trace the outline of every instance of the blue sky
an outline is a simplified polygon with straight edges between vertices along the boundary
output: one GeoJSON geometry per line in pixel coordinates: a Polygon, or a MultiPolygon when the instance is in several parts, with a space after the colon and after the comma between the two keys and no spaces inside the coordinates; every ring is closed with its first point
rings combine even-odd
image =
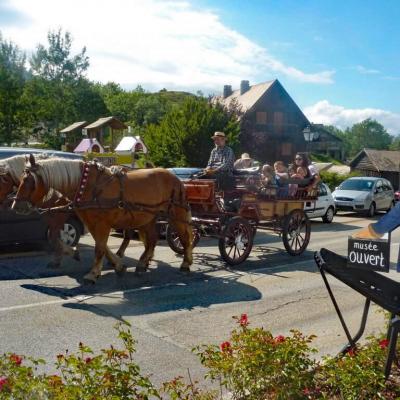
{"type": "Polygon", "coordinates": [[[71,32],[76,52],[86,45],[91,63],[87,77],[100,82],[115,81],[129,89],[139,84],[149,90],[158,90],[162,88],[217,93],[221,91],[223,84],[230,84],[236,89],[242,79],[248,79],[253,84],[277,78],[310,119],[344,128],[369,117],[377,119],[393,134],[400,134],[400,26],[400,0],[370,1],[255,0],[246,2],[237,0],[112,0],[68,0],[35,0],[35,6],[28,0],[0,0],[0,30],[5,38],[11,40],[29,53],[39,43],[46,43],[46,31],[60,27],[71,32]]]}

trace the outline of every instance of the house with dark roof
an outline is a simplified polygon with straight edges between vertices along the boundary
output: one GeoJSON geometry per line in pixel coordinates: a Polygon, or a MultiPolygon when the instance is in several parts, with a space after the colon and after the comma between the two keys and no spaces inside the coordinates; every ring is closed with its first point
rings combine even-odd
{"type": "Polygon", "coordinates": [[[315,124],[311,123],[310,128],[313,133],[311,140],[307,143],[308,151],[312,153],[322,154],[333,158],[339,160],[344,160],[345,156],[344,151],[344,144],[342,139],[325,129],[323,124],[315,124]]]}
{"type": "Polygon", "coordinates": [[[278,80],[269,81],[250,86],[246,79],[241,82],[240,89],[233,91],[231,85],[225,85],[222,96],[214,97],[213,102],[218,102],[229,108],[234,107],[239,110],[241,122],[241,144],[244,151],[249,152],[252,157],[262,162],[272,163],[277,160],[288,162],[292,161],[296,152],[307,150],[307,144],[304,137],[303,130],[311,125],[309,121],[278,80]]]}
{"type": "Polygon", "coordinates": [[[397,151],[366,149],[362,149],[350,162],[350,166],[351,172],[357,172],[365,176],[379,176],[388,179],[392,184],[395,189],[400,188],[400,152],[397,151]]]}

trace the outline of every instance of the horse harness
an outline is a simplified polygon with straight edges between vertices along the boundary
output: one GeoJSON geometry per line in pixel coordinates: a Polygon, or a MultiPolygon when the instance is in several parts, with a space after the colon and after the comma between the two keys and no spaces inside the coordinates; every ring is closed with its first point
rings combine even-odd
{"type": "Polygon", "coordinates": [[[54,207],[44,210],[47,211],[66,211],[92,209],[107,209],[118,208],[130,213],[137,211],[153,214],[155,216],[164,216],[165,213],[157,209],[165,205],[167,206],[167,215],[172,206],[177,206],[188,210],[190,209],[188,205],[176,203],[171,199],[155,204],[150,205],[134,202],[126,201],[124,197],[124,182],[126,178],[126,171],[123,167],[117,166],[110,167],[111,175],[105,175],[106,167],[96,161],[89,162],[84,162],[80,181],[73,200],[64,206],[54,207]],[[116,178],[119,180],[119,197],[112,199],[102,199],[103,188],[116,178]],[[89,171],[91,166],[95,166],[98,171],[95,182],[92,188],[92,200],[81,200],[88,183],[89,171]],[[101,178],[106,176],[108,178],[102,181],[101,178]]]}

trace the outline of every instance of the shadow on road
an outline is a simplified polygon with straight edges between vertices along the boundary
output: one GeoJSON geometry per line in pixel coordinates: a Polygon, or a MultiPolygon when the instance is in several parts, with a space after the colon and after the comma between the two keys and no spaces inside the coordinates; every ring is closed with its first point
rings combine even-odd
{"type": "Polygon", "coordinates": [[[124,276],[120,277],[113,272],[107,272],[101,277],[96,285],[81,285],[74,287],[59,285],[33,284],[22,284],[23,288],[65,300],[78,296],[86,296],[82,298],[76,298],[77,302],[66,302],[63,307],[82,310],[101,315],[108,315],[113,317],[138,315],[177,310],[190,310],[196,307],[207,307],[217,304],[224,304],[232,302],[254,301],[262,298],[261,293],[255,287],[238,281],[236,276],[222,277],[211,276],[199,271],[188,274],[180,273],[177,268],[159,261],[157,267],[139,276],[129,269],[124,276]]]}

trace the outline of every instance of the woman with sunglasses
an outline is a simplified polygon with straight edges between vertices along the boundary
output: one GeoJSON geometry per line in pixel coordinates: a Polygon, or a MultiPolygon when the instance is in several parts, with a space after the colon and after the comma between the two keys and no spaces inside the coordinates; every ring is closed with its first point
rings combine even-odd
{"type": "Polygon", "coordinates": [[[310,178],[310,185],[311,187],[315,187],[320,180],[320,178],[317,170],[314,165],[311,164],[306,153],[297,153],[295,157],[294,166],[295,164],[295,169],[296,171],[300,168],[303,172],[305,179],[310,178]]]}

